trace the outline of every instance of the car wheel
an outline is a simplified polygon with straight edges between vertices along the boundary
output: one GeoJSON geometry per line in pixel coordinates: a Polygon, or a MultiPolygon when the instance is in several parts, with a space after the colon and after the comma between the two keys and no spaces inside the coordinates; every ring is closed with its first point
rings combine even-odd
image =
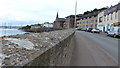
{"type": "Polygon", "coordinates": [[[114,34],[114,38],[118,37],[116,36],[118,35],[114,34]]]}

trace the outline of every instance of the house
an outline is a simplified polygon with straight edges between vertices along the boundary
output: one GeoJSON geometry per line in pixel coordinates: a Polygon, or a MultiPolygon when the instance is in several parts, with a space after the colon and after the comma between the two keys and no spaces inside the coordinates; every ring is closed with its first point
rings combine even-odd
{"type": "Polygon", "coordinates": [[[43,30],[42,26],[40,25],[42,24],[34,24],[36,25],[31,25],[30,31],[35,32],[42,32],[43,30]]]}
{"type": "Polygon", "coordinates": [[[98,14],[98,18],[97,25],[98,23],[97,28],[98,28],[103,32],[104,32],[108,31],[111,27],[112,25],[116,24],[120,24],[120,3],[116,4],[118,5],[112,6],[109,8],[98,14]]]}
{"type": "Polygon", "coordinates": [[[64,26],[65,18],[59,18],[58,12],[55,20],[53,24],[53,27],[57,29],[61,29],[65,27],[64,26]]]}
{"type": "Polygon", "coordinates": [[[41,24],[34,24],[36,25],[31,25],[31,29],[37,29],[41,28],[41,24]]]}
{"type": "Polygon", "coordinates": [[[53,23],[45,22],[43,25],[44,27],[51,28],[53,27],[53,23]]]}

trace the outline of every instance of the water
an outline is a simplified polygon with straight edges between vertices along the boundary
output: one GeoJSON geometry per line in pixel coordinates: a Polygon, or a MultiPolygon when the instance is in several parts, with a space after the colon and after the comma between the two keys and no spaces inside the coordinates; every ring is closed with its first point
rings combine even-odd
{"type": "Polygon", "coordinates": [[[0,37],[3,36],[7,36],[11,35],[22,34],[27,33],[22,31],[21,30],[15,29],[6,29],[0,28],[0,37]]]}

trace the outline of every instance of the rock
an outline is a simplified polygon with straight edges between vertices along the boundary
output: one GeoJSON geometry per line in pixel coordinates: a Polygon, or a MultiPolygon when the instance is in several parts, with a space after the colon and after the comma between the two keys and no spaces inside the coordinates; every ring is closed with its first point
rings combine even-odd
{"type": "Polygon", "coordinates": [[[2,45],[2,53],[3,53],[5,57],[3,58],[2,59],[0,55],[0,59],[1,59],[3,60],[0,60],[4,62],[0,64],[4,66],[11,65],[9,66],[21,65],[32,59],[36,58],[39,55],[43,53],[49,49],[50,48],[51,48],[61,41],[69,35],[70,35],[75,31],[71,30],[61,30],[57,31],[48,32],[38,33],[32,33],[21,35],[13,36],[13,37],[11,36],[7,37],[3,37],[4,45],[2,45]],[[35,53],[40,52],[37,54],[35,53]]]}

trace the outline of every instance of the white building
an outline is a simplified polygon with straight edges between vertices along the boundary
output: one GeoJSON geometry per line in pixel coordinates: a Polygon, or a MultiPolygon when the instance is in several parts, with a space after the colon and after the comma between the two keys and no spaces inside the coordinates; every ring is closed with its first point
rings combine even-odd
{"type": "Polygon", "coordinates": [[[101,30],[103,32],[109,31],[107,30],[110,29],[112,25],[116,24],[120,24],[120,3],[118,3],[118,4],[109,8],[98,14],[97,28],[101,30]]]}
{"type": "Polygon", "coordinates": [[[52,28],[53,27],[53,23],[46,22],[42,25],[45,27],[52,28]]]}

